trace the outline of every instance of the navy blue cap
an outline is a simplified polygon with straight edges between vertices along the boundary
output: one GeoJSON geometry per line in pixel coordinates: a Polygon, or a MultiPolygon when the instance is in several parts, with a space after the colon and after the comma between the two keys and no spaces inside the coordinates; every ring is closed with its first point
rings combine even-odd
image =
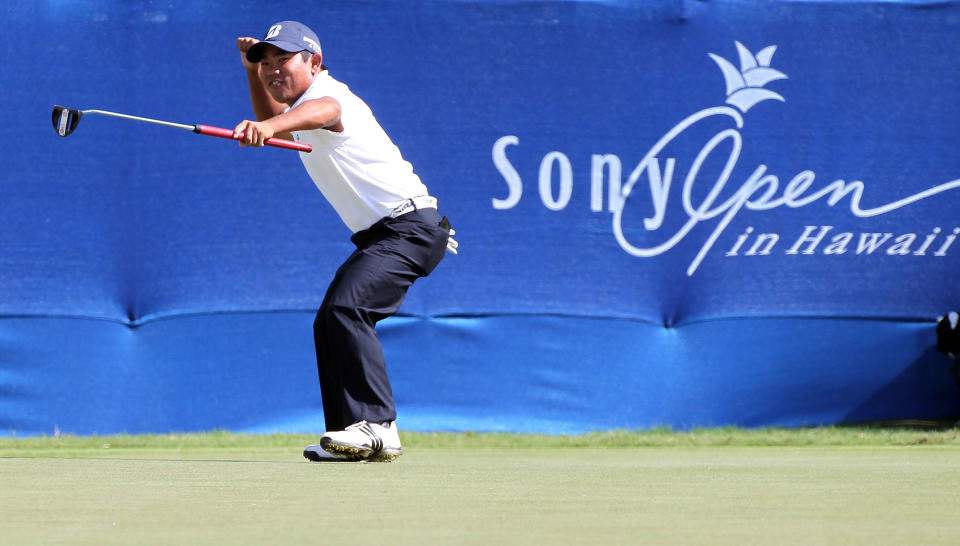
{"type": "Polygon", "coordinates": [[[295,21],[281,21],[271,26],[265,34],[262,40],[248,49],[246,57],[249,62],[259,62],[268,43],[288,52],[297,52],[307,50],[320,55],[321,49],[319,41],[315,33],[307,26],[295,21]]]}

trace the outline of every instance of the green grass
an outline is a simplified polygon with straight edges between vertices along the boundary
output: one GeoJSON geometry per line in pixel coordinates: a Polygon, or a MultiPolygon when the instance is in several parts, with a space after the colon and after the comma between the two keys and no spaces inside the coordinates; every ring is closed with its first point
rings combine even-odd
{"type": "MultiPolygon", "coordinates": [[[[770,428],[744,429],[731,427],[677,431],[666,428],[638,431],[615,430],[574,435],[556,435],[497,433],[433,433],[401,432],[404,445],[409,449],[434,448],[476,449],[533,447],[544,449],[586,447],[595,448],[729,446],[896,446],[927,445],[960,446],[960,429],[944,423],[924,421],[902,422],[897,426],[842,426],[799,428],[770,428]]],[[[289,434],[254,435],[216,431],[207,433],[175,433],[155,435],[74,436],[0,437],[0,457],[22,456],[67,457],[100,456],[130,453],[134,450],[159,450],[169,452],[205,450],[297,450],[308,443],[316,443],[317,435],[289,434]]]]}
{"type": "Polygon", "coordinates": [[[402,434],[406,454],[394,463],[307,463],[299,453],[317,437],[301,435],[175,434],[139,436],[0,438],[0,544],[316,544],[329,542],[411,544],[837,544],[956,544],[956,508],[960,503],[960,430],[917,426],[907,428],[837,427],[802,429],[717,429],[689,431],[607,432],[565,436],[498,434],[402,434]]]}

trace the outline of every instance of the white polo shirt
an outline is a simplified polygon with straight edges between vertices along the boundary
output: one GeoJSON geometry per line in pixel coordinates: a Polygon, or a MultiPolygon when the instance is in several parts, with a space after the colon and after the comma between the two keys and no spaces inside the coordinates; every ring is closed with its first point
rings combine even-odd
{"type": "Polygon", "coordinates": [[[376,120],[367,104],[351,92],[347,86],[330,76],[327,71],[321,71],[308,89],[294,104],[291,109],[307,101],[330,96],[341,104],[341,120],[344,130],[338,133],[323,129],[293,132],[294,140],[312,145],[312,153],[300,153],[300,157],[310,177],[350,230],[356,232],[368,228],[410,198],[428,195],[428,190],[376,120]]]}

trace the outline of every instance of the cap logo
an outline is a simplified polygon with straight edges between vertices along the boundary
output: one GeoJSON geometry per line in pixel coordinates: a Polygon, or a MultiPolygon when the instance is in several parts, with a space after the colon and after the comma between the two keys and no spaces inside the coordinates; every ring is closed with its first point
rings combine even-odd
{"type": "Polygon", "coordinates": [[[279,24],[275,24],[268,30],[267,34],[263,40],[269,40],[274,37],[278,36],[283,26],[279,24]]]}
{"type": "Polygon", "coordinates": [[[301,37],[305,43],[306,42],[311,50],[316,53],[320,53],[320,46],[317,42],[306,36],[301,37]]]}

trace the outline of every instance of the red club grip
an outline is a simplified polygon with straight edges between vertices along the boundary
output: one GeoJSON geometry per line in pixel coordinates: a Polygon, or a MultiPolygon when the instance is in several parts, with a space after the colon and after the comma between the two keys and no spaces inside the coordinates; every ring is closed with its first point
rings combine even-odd
{"type": "MultiPolygon", "coordinates": [[[[216,127],[204,125],[195,125],[194,132],[200,134],[236,140],[243,139],[243,132],[235,137],[232,130],[216,127]]],[[[313,150],[311,145],[283,139],[275,138],[270,138],[263,143],[266,145],[309,153],[313,150]]]]}

